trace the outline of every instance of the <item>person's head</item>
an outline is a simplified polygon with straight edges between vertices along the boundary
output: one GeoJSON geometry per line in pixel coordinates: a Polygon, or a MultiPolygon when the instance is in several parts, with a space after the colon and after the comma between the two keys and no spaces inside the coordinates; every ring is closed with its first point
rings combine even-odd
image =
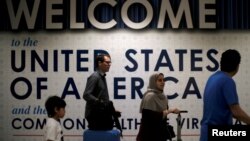
{"type": "Polygon", "coordinates": [[[51,96],[46,100],[45,105],[45,109],[46,107],[48,117],[52,117],[57,119],[62,118],[64,117],[65,113],[66,102],[64,100],[57,96],[51,96]]]}
{"type": "Polygon", "coordinates": [[[107,54],[100,54],[99,56],[98,54],[95,60],[95,68],[100,70],[101,71],[105,73],[106,72],[108,72],[111,65],[111,57],[107,54]]]}
{"type": "Polygon", "coordinates": [[[149,79],[149,83],[148,88],[151,89],[162,91],[164,90],[165,83],[164,78],[164,77],[163,73],[154,73],[156,74],[152,74],[149,79]]]}
{"type": "Polygon", "coordinates": [[[229,49],[222,53],[220,64],[221,70],[222,71],[229,73],[233,73],[234,76],[237,72],[239,67],[240,61],[241,63],[241,58],[240,54],[237,50],[229,49]]]}

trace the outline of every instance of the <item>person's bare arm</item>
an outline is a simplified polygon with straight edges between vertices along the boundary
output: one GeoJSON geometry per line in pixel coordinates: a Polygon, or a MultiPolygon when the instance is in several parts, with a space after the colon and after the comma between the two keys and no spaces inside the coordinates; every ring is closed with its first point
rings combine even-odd
{"type": "Polygon", "coordinates": [[[249,125],[250,125],[250,118],[248,114],[241,108],[239,104],[233,104],[235,105],[231,105],[230,108],[234,118],[235,118],[249,125]]]}

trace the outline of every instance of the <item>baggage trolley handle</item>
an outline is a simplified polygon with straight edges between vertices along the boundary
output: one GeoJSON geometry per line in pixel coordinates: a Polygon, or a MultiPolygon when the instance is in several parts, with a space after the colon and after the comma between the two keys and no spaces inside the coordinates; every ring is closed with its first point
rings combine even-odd
{"type": "Polygon", "coordinates": [[[181,110],[178,114],[177,119],[177,141],[182,141],[181,136],[181,113],[185,113],[189,112],[185,110],[181,110]]]}

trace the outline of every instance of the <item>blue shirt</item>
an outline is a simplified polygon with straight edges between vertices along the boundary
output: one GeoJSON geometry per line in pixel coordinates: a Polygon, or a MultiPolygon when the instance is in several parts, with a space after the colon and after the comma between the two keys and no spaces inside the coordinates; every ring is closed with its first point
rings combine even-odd
{"type": "Polygon", "coordinates": [[[209,77],[204,92],[204,96],[203,103],[204,101],[203,110],[203,116],[201,122],[201,130],[200,141],[207,141],[208,135],[208,125],[232,125],[233,123],[233,116],[230,109],[230,105],[237,104],[239,103],[236,88],[235,82],[234,81],[229,75],[222,71],[218,71],[209,77]]]}

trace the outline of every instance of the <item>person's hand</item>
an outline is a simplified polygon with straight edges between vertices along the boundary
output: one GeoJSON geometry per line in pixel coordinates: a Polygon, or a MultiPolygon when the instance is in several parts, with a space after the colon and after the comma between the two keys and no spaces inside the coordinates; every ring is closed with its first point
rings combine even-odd
{"type": "Polygon", "coordinates": [[[174,109],[167,109],[163,111],[163,115],[166,116],[171,113],[178,114],[180,113],[180,110],[176,108],[172,108],[174,109]]]}
{"type": "Polygon", "coordinates": [[[121,117],[121,112],[116,110],[115,113],[115,114],[117,117],[121,117]]]}
{"type": "Polygon", "coordinates": [[[163,118],[166,118],[169,113],[169,110],[167,109],[163,111],[163,118]]]}

